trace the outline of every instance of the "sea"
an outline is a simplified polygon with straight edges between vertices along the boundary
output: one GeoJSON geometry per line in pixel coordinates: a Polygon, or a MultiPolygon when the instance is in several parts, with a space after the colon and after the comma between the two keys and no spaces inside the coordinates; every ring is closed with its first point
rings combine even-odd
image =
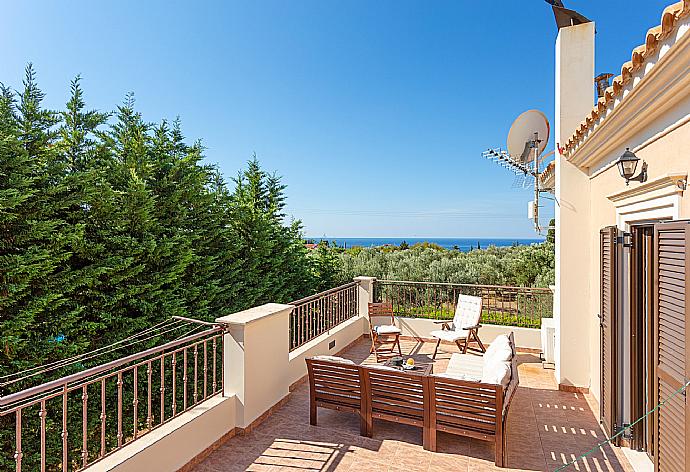
{"type": "Polygon", "coordinates": [[[350,248],[355,246],[370,247],[375,247],[387,245],[393,245],[398,246],[404,241],[411,246],[416,243],[427,242],[437,244],[447,249],[457,249],[464,252],[479,248],[487,248],[491,246],[503,247],[515,245],[529,245],[543,242],[545,239],[495,238],[349,238],[327,237],[313,237],[311,238],[305,238],[315,242],[326,240],[341,247],[350,248]]]}

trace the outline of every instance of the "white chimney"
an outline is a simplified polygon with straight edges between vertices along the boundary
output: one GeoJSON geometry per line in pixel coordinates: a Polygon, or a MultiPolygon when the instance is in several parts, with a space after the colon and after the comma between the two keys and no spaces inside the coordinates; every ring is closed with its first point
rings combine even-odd
{"type": "Polygon", "coordinates": [[[556,231],[556,292],[554,300],[554,315],[556,327],[556,342],[555,357],[557,382],[568,385],[588,387],[590,380],[591,365],[590,346],[587,340],[598,333],[591,333],[592,317],[589,301],[591,270],[589,245],[594,229],[589,227],[590,203],[590,184],[588,174],[570,163],[558,152],[591,110],[594,103],[594,49],[595,23],[589,22],[559,29],[556,44],[555,99],[556,189],[555,194],[557,202],[555,207],[556,231]],[[560,251],[565,246],[569,251],[560,251]],[[564,293],[562,287],[568,287],[564,293]]]}

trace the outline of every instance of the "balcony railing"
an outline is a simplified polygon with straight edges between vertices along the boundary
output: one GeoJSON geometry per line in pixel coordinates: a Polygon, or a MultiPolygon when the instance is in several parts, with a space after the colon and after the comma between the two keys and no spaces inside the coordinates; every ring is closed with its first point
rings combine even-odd
{"type": "MultiPolygon", "coordinates": [[[[208,329],[165,344],[11,394],[0,398],[0,421],[5,432],[11,434],[10,424],[14,422],[14,462],[16,471],[28,470],[33,471],[60,470],[64,472],[83,469],[183,413],[203,401],[221,392],[223,388],[222,348],[224,327],[209,325],[208,329]]],[[[1,451],[8,452],[13,448],[7,443],[7,434],[3,434],[1,451]]],[[[7,470],[1,464],[8,464],[6,456],[0,463],[0,469],[7,470]]]]}
{"type": "Polygon", "coordinates": [[[375,282],[375,301],[392,303],[396,316],[415,318],[453,319],[458,296],[462,294],[482,297],[483,303],[482,323],[534,328],[540,328],[542,318],[549,318],[553,316],[553,295],[551,290],[547,288],[519,287],[425,282],[395,281],[381,280],[375,282]]]}
{"type": "Polygon", "coordinates": [[[352,282],[290,303],[295,307],[291,315],[290,328],[290,351],[294,350],[336,326],[358,315],[357,282],[352,282]]]}

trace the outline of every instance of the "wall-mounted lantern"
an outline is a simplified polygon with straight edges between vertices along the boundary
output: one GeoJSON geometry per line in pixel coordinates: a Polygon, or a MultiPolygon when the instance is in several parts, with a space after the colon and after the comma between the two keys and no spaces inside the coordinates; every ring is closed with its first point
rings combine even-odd
{"type": "Polygon", "coordinates": [[[647,179],[647,166],[646,162],[642,161],[642,168],[639,175],[633,177],[640,159],[628,148],[626,150],[617,161],[618,168],[621,175],[626,181],[626,185],[628,185],[630,181],[637,181],[641,183],[645,182],[647,179]]]}

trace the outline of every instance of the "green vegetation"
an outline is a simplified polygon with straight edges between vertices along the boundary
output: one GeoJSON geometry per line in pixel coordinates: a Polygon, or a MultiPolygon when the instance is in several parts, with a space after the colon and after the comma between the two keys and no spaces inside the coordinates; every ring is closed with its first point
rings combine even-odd
{"type": "MultiPolygon", "coordinates": [[[[62,111],[47,110],[32,67],[27,67],[22,89],[18,93],[0,84],[0,377],[103,347],[176,315],[208,320],[267,302],[288,302],[339,285],[359,275],[401,280],[545,286],[553,281],[553,241],[531,247],[491,248],[464,253],[445,250],[433,244],[395,247],[343,250],[322,241],[313,251],[305,248],[299,221],[285,221],[285,187],[278,176],[263,172],[256,157],[228,184],[215,166],[204,163],[201,142],[187,143],[178,120],[149,123],[137,111],[131,94],[112,114],[87,109],[79,77],[72,81],[70,98],[62,111]]],[[[61,402],[48,404],[48,470],[59,468],[61,459],[61,402]]],[[[0,416],[0,471],[14,468],[14,417],[0,416]]],[[[38,415],[35,406],[26,411],[24,469],[35,470],[38,458],[36,443],[38,415]]],[[[132,349],[117,351],[52,373],[50,379],[131,353],[132,349]]],[[[99,434],[99,406],[96,401],[89,403],[89,434],[99,434]]],[[[46,380],[47,376],[37,375],[27,382],[0,387],[0,396],[46,380]]],[[[68,438],[81,438],[81,414],[69,415],[68,438]]],[[[78,465],[81,452],[78,439],[69,441],[70,468],[78,465]]],[[[178,330],[137,345],[138,350],[186,333],[178,330]]],[[[116,409],[115,384],[107,384],[107,411],[116,409]]],[[[131,380],[125,379],[124,404],[132,405],[131,380]]],[[[112,445],[116,434],[108,417],[107,444],[112,445]]],[[[90,448],[98,448],[98,438],[91,438],[90,448]]],[[[79,394],[69,402],[80,406],[79,394]]]]}
{"type": "MultiPolygon", "coordinates": [[[[324,265],[329,267],[326,271],[332,280],[344,283],[359,275],[373,276],[380,280],[480,285],[497,285],[520,287],[547,287],[554,284],[555,268],[554,242],[551,236],[543,243],[529,246],[491,247],[463,252],[445,249],[433,243],[421,243],[408,247],[385,246],[370,248],[355,247],[347,250],[322,242],[317,249],[323,253],[331,252],[331,256],[319,256],[324,265]]],[[[381,284],[377,289],[377,301],[392,301],[397,316],[443,319],[452,319],[456,300],[459,293],[480,296],[485,300],[485,309],[482,317],[483,323],[538,328],[541,324],[541,317],[552,317],[552,295],[548,290],[535,293],[525,291],[436,285],[410,284],[381,284]]]]}
{"type": "Polygon", "coordinates": [[[444,249],[436,245],[427,243],[412,245],[409,250],[392,247],[374,248],[364,248],[358,247],[343,251],[340,255],[340,266],[341,280],[350,280],[355,276],[364,274],[386,280],[422,281],[472,284],[547,287],[554,283],[555,268],[554,243],[548,241],[530,246],[492,247],[464,252],[444,249]]]}
{"type": "Polygon", "coordinates": [[[203,145],[185,143],[179,120],[148,124],[136,110],[131,96],[111,115],[86,109],[79,77],[71,83],[71,98],[61,113],[42,108],[43,94],[37,85],[33,68],[28,66],[22,92],[16,93],[3,86],[0,90],[0,257],[3,269],[0,281],[0,375],[110,343],[175,315],[209,319],[269,301],[287,302],[319,290],[322,271],[313,264],[302,242],[300,222],[285,223],[285,187],[277,176],[264,173],[254,157],[229,187],[215,167],[202,162],[203,145]]]}
{"type": "MultiPolygon", "coordinates": [[[[300,222],[285,222],[285,187],[277,176],[264,173],[255,157],[228,186],[215,166],[203,163],[203,146],[198,142],[187,144],[178,121],[149,123],[137,112],[131,95],[111,114],[87,109],[79,77],[71,83],[71,96],[63,111],[45,110],[33,68],[28,65],[22,88],[18,93],[0,84],[0,347],[0,377],[101,347],[177,315],[209,320],[268,301],[288,302],[320,290],[322,273],[302,243],[300,222]]],[[[0,416],[0,470],[14,469],[14,416],[0,416]]],[[[48,470],[58,467],[61,457],[59,412],[49,404],[48,470]]],[[[51,378],[85,368],[186,333],[179,329],[162,338],[152,338],[145,343],[54,372],[51,378]]],[[[33,409],[25,411],[26,470],[36,470],[37,451],[31,431],[36,432],[38,415],[33,409]]],[[[0,396],[48,379],[39,375],[26,382],[0,388],[0,396]]],[[[79,443],[70,441],[70,457],[79,460],[79,443]]],[[[109,385],[109,411],[114,411],[114,385],[109,385]]],[[[76,428],[81,415],[70,415],[69,430],[76,428]]],[[[98,411],[89,414],[90,421],[98,421],[98,411]]],[[[109,442],[115,431],[108,431],[109,442]]]]}

